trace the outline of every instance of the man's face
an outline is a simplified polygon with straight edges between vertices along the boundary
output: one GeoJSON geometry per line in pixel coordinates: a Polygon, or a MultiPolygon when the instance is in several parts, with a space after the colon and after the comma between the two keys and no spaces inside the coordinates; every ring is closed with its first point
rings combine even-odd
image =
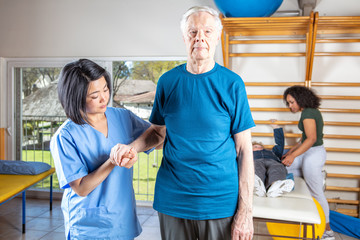
{"type": "Polygon", "coordinates": [[[183,34],[184,41],[187,49],[188,58],[190,58],[196,61],[203,60],[210,60],[214,59],[215,50],[220,38],[220,34],[216,26],[214,17],[208,13],[204,12],[199,12],[193,14],[189,16],[185,30],[183,34]]]}

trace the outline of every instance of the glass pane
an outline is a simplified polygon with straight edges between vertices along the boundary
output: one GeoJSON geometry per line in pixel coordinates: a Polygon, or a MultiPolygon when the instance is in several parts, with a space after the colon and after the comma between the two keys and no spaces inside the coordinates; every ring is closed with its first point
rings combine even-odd
{"type": "Polygon", "coordinates": [[[130,110],[143,119],[148,119],[150,115],[155,95],[157,81],[162,74],[185,62],[186,61],[118,61],[113,63],[113,106],[125,108],[130,110]]]}
{"type": "MultiPolygon", "coordinates": [[[[143,119],[148,120],[151,112],[155,96],[156,85],[160,76],[164,73],[185,62],[186,61],[119,61],[113,63],[113,106],[128,109],[143,119]]],[[[144,152],[139,154],[138,162],[134,165],[133,184],[136,197],[137,200],[149,201],[153,201],[156,176],[159,167],[161,163],[162,155],[162,150],[156,150],[147,156],[144,152]]]]}
{"type": "MultiPolygon", "coordinates": [[[[53,160],[50,153],[49,145],[51,137],[66,118],[60,103],[59,104],[57,93],[57,81],[62,68],[52,68],[29,67],[25,68],[15,68],[15,79],[21,83],[17,92],[20,93],[18,101],[22,103],[17,105],[17,109],[21,109],[21,117],[17,120],[21,125],[20,130],[17,134],[17,142],[22,143],[16,146],[21,146],[21,152],[19,148],[21,161],[35,161],[47,163],[54,167],[53,160]]],[[[41,188],[49,188],[49,179],[38,184],[36,187],[41,188]]],[[[57,177],[55,174],[54,181],[54,188],[59,188],[57,177]]]]}

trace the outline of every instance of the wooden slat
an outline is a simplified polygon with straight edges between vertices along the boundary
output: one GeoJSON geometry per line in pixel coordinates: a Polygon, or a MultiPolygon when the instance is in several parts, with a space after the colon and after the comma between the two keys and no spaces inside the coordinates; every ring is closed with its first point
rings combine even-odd
{"type": "Polygon", "coordinates": [[[254,120],[255,124],[258,125],[265,124],[263,125],[267,124],[271,124],[284,125],[297,125],[298,123],[298,121],[286,121],[278,120],[274,122],[273,122],[269,120],[254,120]]]}
{"type": "Polygon", "coordinates": [[[360,153],[360,149],[354,148],[337,148],[327,147],[325,148],[327,152],[338,152],[353,153],[360,153]]]}
{"type": "Polygon", "coordinates": [[[304,86],[304,82],[245,82],[245,86],[293,86],[295,85],[304,86]]]}
{"type": "Polygon", "coordinates": [[[360,168],[360,162],[348,161],[339,161],[327,160],[326,163],[326,165],[335,165],[350,166],[359,166],[360,168]]]}
{"type": "Polygon", "coordinates": [[[229,56],[232,57],[294,57],[305,56],[305,53],[299,52],[278,52],[274,53],[230,53],[229,56]]]}
{"type": "MultiPolygon", "coordinates": [[[[265,133],[257,132],[253,132],[250,134],[254,137],[273,137],[274,134],[272,133],[265,133]]],[[[284,133],[284,136],[287,137],[294,137],[292,138],[297,137],[295,138],[301,137],[301,134],[289,133],[284,133]]]]}
{"type": "MultiPolygon", "coordinates": [[[[360,113],[360,109],[348,109],[330,108],[320,108],[319,111],[322,112],[340,113],[360,113]]],[[[269,112],[286,112],[291,111],[287,108],[265,108],[253,107],[252,106],[251,111],[269,112]]]]}
{"type": "Polygon", "coordinates": [[[338,191],[353,192],[360,192],[360,188],[358,187],[347,187],[331,186],[326,186],[326,190],[331,191],[338,191]]]}
{"type": "Polygon", "coordinates": [[[251,107],[250,110],[253,111],[268,112],[288,112],[291,111],[287,108],[263,108],[255,107],[251,107]]]}
{"type": "Polygon", "coordinates": [[[303,39],[274,39],[276,40],[270,39],[267,39],[263,40],[230,40],[229,43],[230,45],[243,44],[294,44],[305,43],[307,42],[303,39]]]}
{"type": "Polygon", "coordinates": [[[356,209],[346,209],[338,208],[334,211],[350,216],[355,217],[359,217],[359,215],[356,209]]]}
{"type": "Polygon", "coordinates": [[[333,95],[320,95],[319,97],[324,100],[360,100],[360,96],[345,96],[335,95],[337,96],[333,95]]]}
{"type": "MultiPolygon", "coordinates": [[[[360,100],[360,96],[352,96],[328,95],[319,95],[320,98],[324,100],[360,100]]],[[[283,99],[283,95],[247,95],[248,99],[283,99]]]]}
{"type": "Polygon", "coordinates": [[[360,52],[315,52],[315,56],[360,56],[360,52]]]}
{"type": "Polygon", "coordinates": [[[247,95],[248,99],[282,99],[283,97],[283,95],[247,95]]]}
{"type": "Polygon", "coordinates": [[[360,39],[319,39],[319,37],[316,41],[316,43],[356,43],[360,42],[360,39]]]}
{"type": "Polygon", "coordinates": [[[321,86],[338,87],[360,87],[360,83],[356,82],[312,82],[312,86],[321,86]]]}
{"type": "Polygon", "coordinates": [[[330,178],[339,178],[354,179],[360,179],[360,175],[350,174],[345,174],[331,173],[327,173],[327,175],[326,176],[330,178]]]}
{"type": "MultiPolygon", "coordinates": [[[[360,140],[360,135],[347,135],[329,134],[324,134],[323,138],[330,139],[345,139],[360,140]]],[[[256,132],[252,132],[252,136],[259,137],[273,137],[274,134],[272,133],[256,132]]],[[[284,133],[285,137],[290,138],[298,138],[302,136],[302,134],[300,133],[284,133]]]]}
{"type": "Polygon", "coordinates": [[[360,113],[360,109],[346,109],[330,108],[320,108],[319,111],[321,112],[325,112],[340,113],[360,113]]]}
{"type": "MultiPolygon", "coordinates": [[[[335,148],[327,147],[324,149],[328,152],[335,152],[352,153],[360,153],[360,149],[354,148],[335,148]]],[[[274,145],[265,145],[263,146],[267,149],[271,149],[274,145]]],[[[289,146],[287,145],[286,144],[285,149],[289,149],[293,146],[289,146]]]]}
{"type": "MultiPolygon", "coordinates": [[[[324,149],[328,152],[335,152],[352,153],[360,153],[360,148],[333,148],[327,147],[324,149]]],[[[264,145],[265,148],[270,149],[275,146],[273,145],[264,145]]],[[[287,146],[286,144],[285,149],[289,149],[293,146],[287,146]]]]}
{"type": "Polygon", "coordinates": [[[351,200],[335,199],[327,199],[328,203],[338,203],[343,204],[356,205],[360,204],[360,201],[356,200],[351,200]]]}
{"type": "MultiPolygon", "coordinates": [[[[259,125],[262,124],[269,124],[286,125],[297,125],[298,123],[298,121],[288,121],[278,120],[274,122],[272,122],[269,120],[254,120],[255,124],[259,125]]],[[[340,122],[330,121],[326,121],[325,120],[324,125],[329,126],[345,126],[356,127],[360,127],[360,122],[340,122]]]]}

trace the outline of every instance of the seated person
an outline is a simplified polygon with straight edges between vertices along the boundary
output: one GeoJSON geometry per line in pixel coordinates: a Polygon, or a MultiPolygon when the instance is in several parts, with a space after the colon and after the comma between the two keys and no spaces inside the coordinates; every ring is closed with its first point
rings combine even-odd
{"type": "Polygon", "coordinates": [[[287,170],[285,166],[281,163],[281,159],[284,149],[284,136],[283,129],[278,127],[277,125],[272,125],[274,129],[274,136],[276,145],[270,150],[265,150],[263,144],[258,142],[253,142],[253,152],[255,169],[255,173],[254,194],[261,197],[265,196],[272,197],[277,197],[281,195],[285,192],[291,192],[294,186],[294,181],[291,179],[287,179],[287,170]]]}

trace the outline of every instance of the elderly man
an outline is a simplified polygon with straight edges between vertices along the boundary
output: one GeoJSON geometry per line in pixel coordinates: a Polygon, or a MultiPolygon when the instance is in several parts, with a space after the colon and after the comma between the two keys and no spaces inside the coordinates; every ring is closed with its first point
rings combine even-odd
{"type": "Polygon", "coordinates": [[[250,127],[255,127],[251,114],[243,81],[237,74],[221,66],[214,61],[215,48],[219,42],[222,26],[217,11],[208,7],[193,7],[186,12],[181,21],[181,28],[188,55],[187,63],[179,66],[162,75],[158,82],[155,100],[150,120],[152,126],[142,135],[130,145],[119,148],[117,157],[119,165],[123,166],[135,159],[121,158],[122,154],[128,152],[131,146],[138,152],[163,144],[163,159],[158,172],[155,189],[154,209],[158,211],[159,216],[162,239],[184,240],[203,239],[244,239],[251,240],[253,233],[252,206],[254,179],[254,169],[250,127]]]}

